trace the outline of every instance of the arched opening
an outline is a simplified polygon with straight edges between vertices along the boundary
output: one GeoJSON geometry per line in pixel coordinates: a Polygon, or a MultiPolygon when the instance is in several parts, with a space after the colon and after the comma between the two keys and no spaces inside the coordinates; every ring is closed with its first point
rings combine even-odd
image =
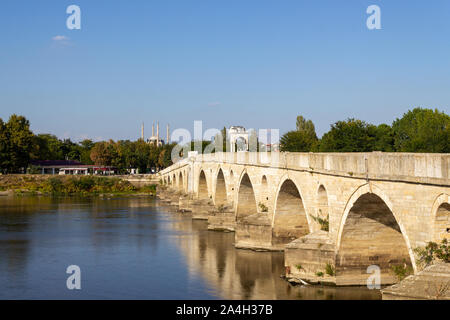
{"type": "Polygon", "coordinates": [[[267,204],[268,204],[269,197],[268,192],[268,188],[267,177],[264,175],[263,175],[261,180],[260,195],[260,201],[258,204],[259,209],[261,213],[267,213],[269,209],[268,208],[267,204]]]}
{"type": "Polygon", "coordinates": [[[412,271],[412,265],[407,245],[400,228],[392,212],[383,200],[375,194],[371,193],[366,193],[359,197],[350,210],[346,219],[342,232],[341,239],[336,260],[336,276],[340,278],[339,282],[342,284],[358,284],[365,285],[368,278],[367,269],[370,265],[375,265],[379,267],[381,272],[381,280],[382,284],[390,284],[395,283],[397,279],[393,271],[394,266],[402,268],[412,271]]]}
{"type": "Polygon", "coordinates": [[[176,178],[175,173],[172,177],[172,186],[175,187],[176,183],[176,178]]]}
{"type": "Polygon", "coordinates": [[[178,178],[178,187],[179,191],[183,192],[184,190],[184,180],[183,175],[180,171],[178,178]]]}
{"type": "Polygon", "coordinates": [[[435,240],[439,242],[443,240],[443,239],[447,239],[450,240],[450,204],[448,203],[442,203],[438,208],[436,213],[435,226],[435,240]]]}
{"type": "Polygon", "coordinates": [[[319,229],[326,231],[328,231],[328,226],[326,225],[329,220],[328,201],[327,191],[323,185],[320,185],[319,190],[318,188],[317,207],[317,215],[314,220],[320,225],[319,229]]]}
{"type": "Polygon", "coordinates": [[[283,244],[288,243],[309,233],[309,227],[305,209],[301,196],[296,186],[292,180],[288,179],[283,182],[277,197],[275,213],[273,224],[273,229],[272,244],[283,244]]]}
{"type": "Polygon", "coordinates": [[[208,189],[206,177],[204,172],[203,169],[200,173],[199,179],[198,190],[198,198],[201,199],[209,199],[208,193],[208,189]]]}
{"type": "Polygon", "coordinates": [[[234,146],[236,151],[247,151],[248,149],[248,145],[247,140],[243,137],[238,137],[235,141],[235,146],[234,146]]]}
{"type": "Polygon", "coordinates": [[[257,210],[255,197],[252,184],[249,177],[247,173],[245,173],[242,178],[239,188],[238,195],[237,213],[236,215],[238,219],[257,213],[257,210]]]}
{"type": "Polygon", "coordinates": [[[226,189],[225,178],[222,169],[219,169],[219,170],[216,181],[215,200],[215,205],[217,206],[226,205],[227,201],[227,193],[226,189]]]}

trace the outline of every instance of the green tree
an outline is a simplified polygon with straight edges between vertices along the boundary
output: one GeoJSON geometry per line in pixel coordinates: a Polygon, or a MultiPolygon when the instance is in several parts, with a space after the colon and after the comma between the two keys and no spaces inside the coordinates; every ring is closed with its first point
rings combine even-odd
{"type": "Polygon", "coordinates": [[[6,128],[8,140],[8,150],[10,159],[9,164],[7,168],[9,172],[20,172],[22,168],[27,168],[29,163],[32,149],[33,138],[33,134],[30,129],[30,124],[28,120],[24,117],[13,114],[9,120],[6,124],[6,128]]]}
{"type": "Polygon", "coordinates": [[[315,140],[310,139],[310,137],[303,132],[295,130],[296,131],[290,131],[283,135],[280,140],[280,151],[287,152],[309,152],[313,146],[315,140]]]}
{"type": "Polygon", "coordinates": [[[301,132],[308,137],[313,140],[317,140],[317,137],[314,124],[311,120],[307,120],[302,116],[301,115],[297,117],[296,126],[296,130],[300,132],[301,132]]]}
{"type": "Polygon", "coordinates": [[[93,164],[92,159],[91,161],[90,155],[91,151],[94,146],[95,145],[93,141],[89,139],[85,139],[80,142],[79,141],[80,153],[81,162],[88,165],[93,164]]]}
{"type": "Polygon", "coordinates": [[[33,158],[37,160],[64,160],[63,146],[63,142],[53,135],[49,134],[39,134],[36,136],[34,136],[34,145],[33,158]]]}
{"type": "Polygon", "coordinates": [[[368,131],[373,131],[375,135],[375,129],[370,127],[373,126],[363,121],[351,118],[346,121],[339,121],[332,125],[330,131],[324,134],[320,142],[319,150],[322,152],[368,152],[373,150],[374,143],[376,139],[374,135],[370,135],[368,131]]]}
{"type": "Polygon", "coordinates": [[[394,142],[396,151],[401,152],[419,152],[442,153],[450,153],[450,116],[437,110],[416,108],[407,112],[401,119],[397,119],[393,122],[394,142]]]}
{"type": "Polygon", "coordinates": [[[391,126],[385,124],[381,124],[377,126],[373,125],[368,127],[368,135],[373,138],[372,141],[371,151],[393,152],[395,151],[394,144],[394,132],[391,126]]]}
{"type": "Polygon", "coordinates": [[[7,129],[5,124],[1,118],[0,119],[0,173],[5,172],[9,166],[10,162],[9,147],[9,142],[7,129]]]}
{"type": "Polygon", "coordinates": [[[290,131],[283,135],[280,140],[280,151],[295,152],[308,152],[313,151],[318,140],[315,130],[315,126],[311,120],[307,120],[302,116],[298,116],[296,123],[296,131],[290,131]]]}

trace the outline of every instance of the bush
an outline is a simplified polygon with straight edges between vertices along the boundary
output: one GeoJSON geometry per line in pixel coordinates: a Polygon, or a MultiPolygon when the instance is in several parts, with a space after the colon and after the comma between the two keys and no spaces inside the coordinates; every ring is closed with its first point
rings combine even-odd
{"type": "Polygon", "coordinates": [[[450,248],[449,243],[447,239],[443,239],[440,244],[433,242],[428,242],[426,246],[423,248],[420,247],[413,250],[418,255],[418,263],[424,268],[430,265],[436,261],[442,261],[450,264],[450,248]]]}
{"type": "Polygon", "coordinates": [[[332,264],[328,263],[327,262],[325,270],[326,274],[331,275],[329,276],[334,276],[335,274],[335,270],[332,264]]]}
{"type": "Polygon", "coordinates": [[[404,279],[408,276],[412,274],[413,274],[413,268],[405,263],[401,265],[395,265],[391,266],[391,268],[395,275],[397,276],[398,280],[398,281],[402,281],[404,279]]]}
{"type": "Polygon", "coordinates": [[[324,219],[318,216],[314,216],[310,215],[312,219],[316,222],[321,226],[321,230],[329,232],[329,216],[328,214],[326,219],[324,219]]]}
{"type": "Polygon", "coordinates": [[[258,205],[261,211],[261,212],[265,213],[268,212],[268,207],[262,203],[260,202],[258,205]]]}

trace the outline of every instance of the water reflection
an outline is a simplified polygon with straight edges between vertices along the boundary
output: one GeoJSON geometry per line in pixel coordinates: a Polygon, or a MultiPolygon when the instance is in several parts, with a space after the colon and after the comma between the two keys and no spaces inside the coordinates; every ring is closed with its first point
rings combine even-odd
{"type": "Polygon", "coordinates": [[[173,221],[172,228],[190,234],[188,238],[183,235],[172,239],[184,255],[191,273],[199,274],[204,278],[215,293],[224,299],[307,299],[381,299],[380,293],[366,288],[351,287],[345,288],[314,286],[292,286],[280,277],[284,272],[284,258],[283,253],[257,252],[246,250],[237,250],[233,247],[234,233],[211,232],[206,230],[207,225],[206,221],[193,221],[189,219],[178,219],[173,221]]]}
{"type": "Polygon", "coordinates": [[[283,254],[254,252],[234,249],[234,234],[206,231],[206,221],[195,221],[169,211],[158,202],[147,198],[94,198],[0,197],[0,288],[0,298],[9,299],[259,299],[378,299],[380,293],[356,288],[317,288],[293,287],[279,277],[283,272],[283,254]],[[80,265],[83,276],[81,292],[69,291],[65,285],[67,277],[65,270],[70,263],[80,265]]]}

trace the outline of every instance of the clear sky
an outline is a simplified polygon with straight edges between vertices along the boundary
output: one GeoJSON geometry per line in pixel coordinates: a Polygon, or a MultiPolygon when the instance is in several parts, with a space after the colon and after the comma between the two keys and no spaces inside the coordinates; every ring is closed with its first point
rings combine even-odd
{"type": "Polygon", "coordinates": [[[141,123],[145,121],[147,137],[151,132],[151,123],[159,119],[165,135],[165,125],[192,130],[194,120],[203,120],[205,128],[241,125],[250,128],[279,128],[282,133],[295,128],[295,117],[300,114],[314,121],[319,136],[328,130],[331,123],[351,117],[362,119],[375,124],[390,123],[409,109],[417,106],[437,108],[448,113],[450,109],[450,0],[421,1],[343,0],[280,1],[252,0],[158,0],[108,0],[44,0],[40,1],[2,0],[0,6],[0,117],[5,120],[14,112],[30,119],[34,133],[53,133],[60,137],[104,139],[135,139],[139,137],[141,123]],[[69,30],[66,26],[66,9],[71,3],[81,7],[81,30],[69,30]],[[381,6],[381,30],[370,30],[366,27],[367,7],[373,4],[381,6]]]}

